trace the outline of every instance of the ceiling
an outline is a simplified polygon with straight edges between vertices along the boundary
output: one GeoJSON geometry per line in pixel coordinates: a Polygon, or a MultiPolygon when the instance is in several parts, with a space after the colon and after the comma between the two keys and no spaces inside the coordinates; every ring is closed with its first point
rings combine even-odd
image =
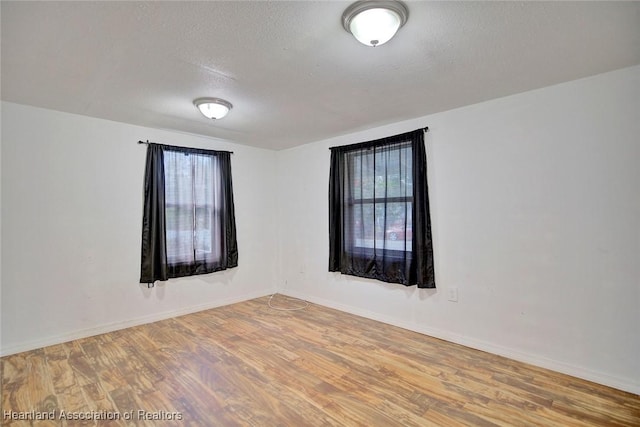
{"type": "Polygon", "coordinates": [[[1,96],[8,101],[150,127],[198,134],[269,149],[282,149],[604,72],[640,63],[640,2],[408,2],[409,21],[389,43],[373,49],[360,44],[341,27],[341,15],[350,2],[331,1],[131,2],[14,2],[1,1],[1,96]],[[207,96],[228,99],[235,107],[222,121],[206,120],[192,104],[193,99],[207,96]]]}

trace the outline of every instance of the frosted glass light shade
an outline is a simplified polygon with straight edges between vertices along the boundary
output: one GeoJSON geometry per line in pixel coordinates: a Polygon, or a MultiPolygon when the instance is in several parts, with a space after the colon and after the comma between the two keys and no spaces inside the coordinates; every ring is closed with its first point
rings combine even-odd
{"type": "Polygon", "coordinates": [[[210,119],[220,119],[226,116],[229,111],[232,107],[232,104],[222,99],[216,98],[199,98],[194,101],[194,104],[204,116],[210,119]]]}
{"type": "Polygon", "coordinates": [[[357,40],[366,45],[376,47],[388,42],[404,24],[407,20],[408,16],[408,10],[404,4],[398,1],[386,1],[367,0],[356,2],[347,8],[342,17],[343,27],[354,36],[357,40]]]}
{"type": "Polygon", "coordinates": [[[354,17],[351,22],[350,27],[351,32],[357,40],[366,45],[375,47],[383,44],[390,40],[396,33],[400,26],[400,17],[394,12],[387,9],[376,8],[364,11],[354,17]]]}

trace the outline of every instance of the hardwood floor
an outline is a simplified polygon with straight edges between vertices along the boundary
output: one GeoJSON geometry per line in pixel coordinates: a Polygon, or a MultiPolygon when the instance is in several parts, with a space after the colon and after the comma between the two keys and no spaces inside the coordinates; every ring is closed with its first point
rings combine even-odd
{"type": "MultiPolygon", "coordinates": [[[[268,307],[266,297],[2,358],[2,425],[19,426],[100,425],[279,426],[554,426],[640,426],[640,396],[616,390],[313,304],[300,311],[276,311],[268,307]],[[52,415],[54,420],[34,420],[52,415]],[[31,420],[10,419],[22,416],[31,420]]],[[[273,304],[292,307],[301,302],[277,295],[273,304]]]]}

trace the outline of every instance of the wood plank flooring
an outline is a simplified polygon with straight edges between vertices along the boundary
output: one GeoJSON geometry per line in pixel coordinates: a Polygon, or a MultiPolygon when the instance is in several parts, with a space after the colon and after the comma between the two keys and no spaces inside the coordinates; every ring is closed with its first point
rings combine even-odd
{"type": "MultiPolygon", "coordinates": [[[[450,343],[360,317],[312,304],[302,311],[277,311],[268,307],[266,297],[128,329],[1,358],[2,397],[2,426],[97,425],[103,426],[148,425],[223,426],[640,426],[640,396],[631,394],[450,343]],[[51,415],[52,420],[36,420],[51,415]]],[[[277,295],[272,304],[289,308],[299,305],[300,301],[277,295]]]]}

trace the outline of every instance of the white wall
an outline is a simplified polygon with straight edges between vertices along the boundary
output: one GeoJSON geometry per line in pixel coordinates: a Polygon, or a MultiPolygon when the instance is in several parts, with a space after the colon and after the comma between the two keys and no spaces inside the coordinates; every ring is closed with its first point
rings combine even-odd
{"type": "Polygon", "coordinates": [[[7,354],[175,315],[264,295],[273,291],[276,281],[276,257],[274,253],[276,209],[274,196],[276,152],[243,146],[197,136],[157,130],[9,103],[2,103],[2,246],[1,353],[7,354]],[[139,283],[143,185],[146,146],[136,143],[145,139],[168,144],[234,151],[232,166],[239,252],[239,267],[222,272],[157,283],[155,289],[139,283]]]}
{"type": "Polygon", "coordinates": [[[283,188],[279,216],[281,220],[280,234],[281,284],[285,293],[531,363],[640,394],[640,67],[634,67],[287,150],[278,155],[279,187],[283,188]],[[434,236],[437,290],[421,290],[328,272],[328,211],[327,204],[330,146],[360,142],[424,127],[431,128],[426,138],[431,209],[434,236]],[[447,301],[447,288],[459,289],[459,303],[447,301]]]}
{"type": "Polygon", "coordinates": [[[640,67],[635,67],[278,152],[273,152],[190,135],[162,131],[2,102],[1,213],[2,231],[1,330],[0,353],[7,354],[175,315],[264,295],[278,287],[286,293],[460,343],[624,389],[640,394],[640,116],[640,67]],[[327,272],[329,147],[364,141],[425,126],[431,129],[426,138],[438,290],[421,290],[327,272]],[[150,290],[138,283],[145,147],[135,143],[140,139],[179,145],[231,150],[241,266],[229,271],[171,281],[150,290]],[[458,287],[459,303],[447,302],[446,289],[458,287]]]}

